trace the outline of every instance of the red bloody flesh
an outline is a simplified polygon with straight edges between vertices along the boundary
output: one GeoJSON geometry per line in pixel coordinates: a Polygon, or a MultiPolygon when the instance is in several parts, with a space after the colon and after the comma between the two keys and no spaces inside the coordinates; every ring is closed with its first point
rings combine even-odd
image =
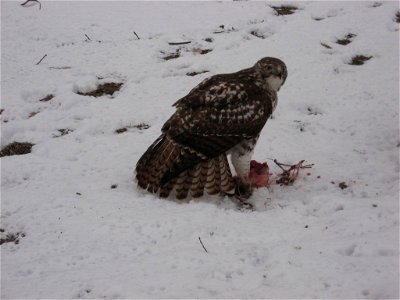
{"type": "Polygon", "coordinates": [[[253,159],[250,163],[250,168],[249,177],[252,187],[263,187],[267,186],[269,179],[270,174],[269,173],[269,168],[267,163],[266,162],[262,163],[260,163],[254,160],[253,159]]]}

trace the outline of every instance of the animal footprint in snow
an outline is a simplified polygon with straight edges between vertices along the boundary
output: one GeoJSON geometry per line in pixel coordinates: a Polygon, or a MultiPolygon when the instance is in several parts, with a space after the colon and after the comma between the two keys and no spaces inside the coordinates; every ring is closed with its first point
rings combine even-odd
{"type": "Polygon", "coordinates": [[[302,132],[304,132],[306,128],[307,124],[308,126],[309,124],[308,122],[304,122],[299,120],[294,120],[295,123],[297,123],[297,128],[302,132]]]}
{"type": "Polygon", "coordinates": [[[322,113],[319,109],[310,107],[308,107],[307,110],[307,114],[310,115],[321,115],[322,113]]]}

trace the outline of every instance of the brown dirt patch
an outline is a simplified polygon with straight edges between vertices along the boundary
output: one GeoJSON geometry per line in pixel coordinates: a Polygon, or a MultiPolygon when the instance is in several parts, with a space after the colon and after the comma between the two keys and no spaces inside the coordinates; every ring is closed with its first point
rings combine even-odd
{"type": "Polygon", "coordinates": [[[29,112],[28,118],[31,118],[37,115],[39,112],[31,112],[30,114],[29,112]]]}
{"type": "Polygon", "coordinates": [[[140,130],[144,130],[150,128],[150,125],[143,123],[141,123],[139,124],[131,126],[140,130]]]}
{"type": "Polygon", "coordinates": [[[194,47],[193,52],[196,53],[203,55],[208,53],[214,50],[212,49],[205,49],[195,48],[194,47]]]}
{"type": "MultiPolygon", "coordinates": [[[[180,52],[179,48],[176,52],[167,54],[162,58],[166,61],[173,59],[176,59],[180,57],[180,52]]],[[[164,54],[166,53],[161,52],[164,54]]]]}
{"type": "Polygon", "coordinates": [[[345,37],[341,39],[337,39],[336,43],[342,45],[347,45],[351,43],[353,38],[356,37],[356,34],[350,33],[345,36],[345,37]]]}
{"type": "Polygon", "coordinates": [[[320,44],[324,47],[328,49],[332,49],[332,47],[327,44],[321,42],[320,44]]]}
{"type": "Polygon", "coordinates": [[[206,70],[202,71],[194,72],[189,72],[185,74],[188,76],[194,76],[205,73],[210,72],[206,70]]]}
{"type": "Polygon", "coordinates": [[[128,131],[129,128],[135,128],[139,130],[145,130],[151,127],[149,125],[145,123],[140,123],[136,125],[132,125],[120,128],[115,130],[116,135],[117,134],[121,134],[128,131]]]}
{"type": "Polygon", "coordinates": [[[117,129],[116,128],[115,133],[120,134],[126,132],[128,129],[125,127],[121,128],[117,129]]]}
{"type": "Polygon", "coordinates": [[[49,101],[54,98],[54,95],[53,94],[49,94],[43,98],[38,101],[42,102],[46,102],[49,101]]]}
{"type": "Polygon", "coordinates": [[[348,184],[347,186],[346,182],[340,182],[338,185],[340,189],[344,190],[344,189],[348,188],[348,184]]]}
{"type": "MultiPolygon", "coordinates": [[[[20,238],[26,236],[25,233],[21,232],[16,232],[18,233],[9,233],[4,236],[6,237],[1,237],[0,240],[0,245],[4,244],[5,243],[10,243],[19,244],[20,238]]],[[[2,229],[1,230],[2,233],[6,230],[2,229]]]]}
{"type": "Polygon", "coordinates": [[[28,143],[24,143],[14,142],[10,144],[9,144],[3,148],[0,152],[0,157],[16,155],[21,155],[31,153],[32,146],[35,144],[28,143]]]}
{"type": "Polygon", "coordinates": [[[297,9],[298,11],[298,7],[293,6],[289,5],[282,5],[280,6],[270,6],[275,10],[275,14],[279,16],[284,15],[289,15],[293,14],[297,9]]]}
{"type": "Polygon", "coordinates": [[[348,63],[351,65],[362,65],[367,61],[373,57],[371,56],[357,55],[353,57],[352,57],[351,61],[348,63]]]}
{"type": "Polygon", "coordinates": [[[108,83],[100,84],[95,90],[87,92],[82,92],[78,91],[77,94],[85,96],[99,97],[104,95],[108,95],[112,96],[115,92],[119,91],[123,84],[124,83],[120,83],[110,82],[108,83]]]}
{"type": "Polygon", "coordinates": [[[265,36],[261,33],[256,30],[254,30],[250,32],[250,34],[256,37],[261,39],[265,39],[265,36]]]}

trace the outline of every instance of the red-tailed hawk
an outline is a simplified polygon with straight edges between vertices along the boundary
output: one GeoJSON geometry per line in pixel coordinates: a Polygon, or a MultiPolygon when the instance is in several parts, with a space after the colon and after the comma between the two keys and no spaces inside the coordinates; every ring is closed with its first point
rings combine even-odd
{"type": "Polygon", "coordinates": [[[160,197],[168,197],[172,191],[177,199],[185,199],[189,194],[194,198],[202,196],[205,190],[209,195],[217,194],[236,195],[242,198],[248,198],[251,194],[251,184],[248,178],[252,153],[261,131],[277,104],[277,92],[284,83],[287,77],[287,69],[285,63],[276,58],[267,57],[260,60],[252,67],[234,73],[216,75],[206,79],[175,103],[176,111],[162,127],[162,134],[145,152],[136,165],[136,178],[139,186],[153,193],[158,193],[160,197]],[[236,177],[232,176],[230,165],[226,157],[231,154],[231,161],[236,173],[236,177]]]}

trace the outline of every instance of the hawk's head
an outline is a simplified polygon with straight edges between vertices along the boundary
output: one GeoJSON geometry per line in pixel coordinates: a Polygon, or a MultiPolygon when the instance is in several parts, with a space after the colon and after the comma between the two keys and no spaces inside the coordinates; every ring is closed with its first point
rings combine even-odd
{"type": "Polygon", "coordinates": [[[283,85],[286,80],[287,76],[287,69],[285,63],[279,59],[271,57],[265,57],[257,62],[254,66],[254,69],[263,80],[265,80],[269,88],[274,91],[279,91],[280,87],[283,85]]]}

